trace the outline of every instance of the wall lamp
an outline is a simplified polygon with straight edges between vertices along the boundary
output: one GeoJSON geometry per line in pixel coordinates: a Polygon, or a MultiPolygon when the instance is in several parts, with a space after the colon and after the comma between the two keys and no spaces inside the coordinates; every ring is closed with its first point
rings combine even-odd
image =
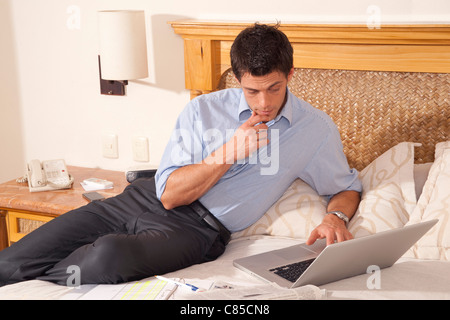
{"type": "Polygon", "coordinates": [[[99,52],[98,61],[99,65],[100,85],[101,94],[110,95],[125,95],[125,85],[127,85],[129,80],[140,79],[148,77],[147,47],[146,40],[145,15],[144,11],[130,10],[108,10],[108,11],[98,11],[99,41],[99,52]]]}

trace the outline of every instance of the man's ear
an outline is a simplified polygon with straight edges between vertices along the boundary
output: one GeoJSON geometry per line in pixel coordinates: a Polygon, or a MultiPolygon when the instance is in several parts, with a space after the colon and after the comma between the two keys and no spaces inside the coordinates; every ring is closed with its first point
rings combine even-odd
{"type": "Polygon", "coordinates": [[[241,87],[241,82],[240,81],[233,72],[233,75],[235,79],[239,84],[241,87]]]}
{"type": "Polygon", "coordinates": [[[290,70],[287,78],[288,82],[291,80],[294,73],[294,67],[292,67],[291,70],[290,70]]]}

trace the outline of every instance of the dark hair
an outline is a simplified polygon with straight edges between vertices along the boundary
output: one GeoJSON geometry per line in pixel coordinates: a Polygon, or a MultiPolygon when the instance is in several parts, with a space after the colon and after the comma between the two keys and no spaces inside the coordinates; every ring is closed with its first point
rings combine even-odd
{"type": "Polygon", "coordinates": [[[287,77],[293,65],[293,49],[287,37],[282,31],[278,30],[279,24],[272,26],[257,23],[252,26],[245,29],[237,36],[230,50],[230,54],[232,69],[239,82],[243,74],[247,72],[254,76],[261,76],[266,75],[274,71],[279,71],[285,74],[287,77]]]}

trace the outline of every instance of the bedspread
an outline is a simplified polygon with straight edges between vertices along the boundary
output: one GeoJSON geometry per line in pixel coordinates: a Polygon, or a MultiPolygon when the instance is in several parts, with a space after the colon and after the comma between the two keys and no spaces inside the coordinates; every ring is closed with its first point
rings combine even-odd
{"type": "MultiPolygon", "coordinates": [[[[382,269],[379,274],[365,274],[327,284],[319,287],[324,294],[320,298],[327,299],[450,299],[450,262],[439,260],[425,260],[403,257],[390,268],[382,269]]],[[[304,240],[280,237],[256,235],[232,240],[224,254],[215,261],[197,265],[164,275],[169,278],[177,278],[198,286],[214,282],[227,283],[237,288],[263,285],[264,282],[234,267],[232,263],[234,259],[300,243],[304,240]]],[[[35,280],[5,286],[0,288],[0,300],[11,299],[65,299],[66,294],[79,289],[57,285],[49,282],[35,280]]],[[[179,287],[169,299],[193,299],[196,293],[183,290],[179,287]]]]}

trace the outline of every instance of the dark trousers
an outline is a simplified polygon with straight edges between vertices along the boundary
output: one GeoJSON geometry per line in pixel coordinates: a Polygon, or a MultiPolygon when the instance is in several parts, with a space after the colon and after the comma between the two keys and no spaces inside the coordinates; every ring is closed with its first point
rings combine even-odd
{"type": "MultiPolygon", "coordinates": [[[[70,285],[69,280],[75,270],[79,270],[80,284],[97,283],[118,283],[136,280],[181,269],[191,265],[214,260],[223,253],[229,240],[229,234],[225,228],[218,230],[205,221],[205,212],[199,212],[200,203],[190,206],[181,206],[172,210],[166,210],[156,197],[154,178],[137,180],[131,184],[118,196],[101,201],[95,201],[85,206],[62,215],[45,224],[10,247],[0,251],[0,286],[26,280],[35,279],[45,280],[64,285],[70,285]]],[[[207,212],[210,220],[212,215],[207,212]]]]}

